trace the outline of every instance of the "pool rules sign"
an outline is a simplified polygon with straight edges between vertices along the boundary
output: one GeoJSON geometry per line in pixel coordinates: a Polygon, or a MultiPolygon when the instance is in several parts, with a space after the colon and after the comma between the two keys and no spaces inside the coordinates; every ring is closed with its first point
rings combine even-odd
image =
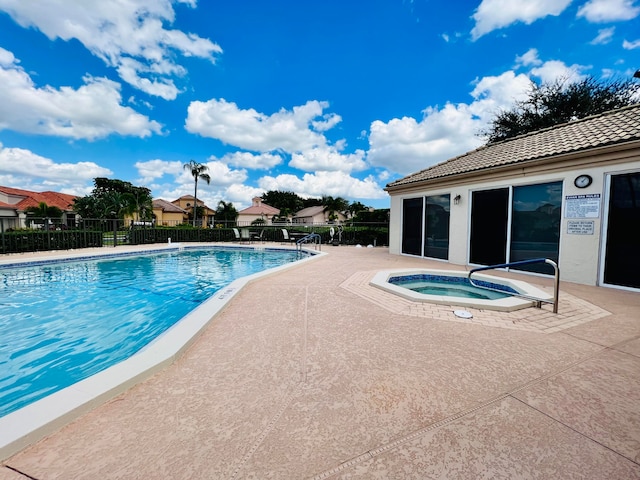
{"type": "MultiPolygon", "coordinates": [[[[601,199],[601,194],[585,194],[583,195],[569,195],[565,197],[565,218],[570,219],[588,219],[600,217],[601,199]]],[[[595,220],[567,220],[567,234],[580,235],[593,235],[595,228],[595,220]]]]}

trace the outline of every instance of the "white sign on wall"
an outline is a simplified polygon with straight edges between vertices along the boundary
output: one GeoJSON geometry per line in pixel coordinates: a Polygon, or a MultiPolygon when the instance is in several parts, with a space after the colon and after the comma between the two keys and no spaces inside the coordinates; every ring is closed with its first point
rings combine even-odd
{"type": "Polygon", "coordinates": [[[567,222],[567,234],[580,235],[593,235],[595,230],[594,226],[595,222],[593,221],[573,221],[571,220],[567,222]]]}
{"type": "Polygon", "coordinates": [[[569,195],[565,197],[565,218],[600,218],[600,207],[601,203],[600,200],[601,194],[583,194],[581,195],[569,195]]]}

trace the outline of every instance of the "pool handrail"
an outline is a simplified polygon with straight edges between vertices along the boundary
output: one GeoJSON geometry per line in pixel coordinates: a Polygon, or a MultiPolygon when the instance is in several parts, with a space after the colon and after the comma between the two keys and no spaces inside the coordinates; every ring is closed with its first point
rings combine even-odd
{"type": "Polygon", "coordinates": [[[314,246],[317,251],[319,245],[321,251],[322,236],[316,233],[311,233],[301,238],[296,241],[297,250],[301,250],[303,243],[308,243],[313,240],[314,246]]]}
{"type": "Polygon", "coordinates": [[[541,302],[553,304],[553,313],[558,313],[558,304],[559,288],[560,274],[558,264],[552,260],[544,258],[539,258],[537,259],[525,260],[476,268],[471,270],[468,275],[468,279],[471,284],[476,287],[508,294],[535,301],[537,308],[541,308],[541,302]],[[503,290],[496,289],[474,283],[471,277],[473,273],[494,269],[503,268],[507,268],[522,265],[535,264],[538,263],[545,263],[551,265],[554,269],[554,291],[553,300],[542,299],[540,298],[528,296],[523,294],[506,292],[503,290]]]}

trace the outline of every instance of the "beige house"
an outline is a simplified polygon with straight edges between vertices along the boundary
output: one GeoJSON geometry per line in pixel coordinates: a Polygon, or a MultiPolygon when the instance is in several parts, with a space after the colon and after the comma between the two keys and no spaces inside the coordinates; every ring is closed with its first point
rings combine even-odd
{"type": "Polygon", "coordinates": [[[185,218],[188,218],[188,211],[179,207],[179,206],[162,199],[154,199],[152,203],[153,205],[153,213],[157,226],[175,226],[183,223],[185,218]]]}
{"type": "MultiPolygon", "coordinates": [[[[312,206],[296,212],[293,218],[293,223],[298,224],[312,225],[317,224],[325,224],[329,223],[329,216],[330,212],[326,210],[324,206],[312,206]]],[[[337,218],[333,221],[336,223],[341,223],[346,220],[346,216],[339,212],[334,212],[334,214],[337,218]]]]}
{"type": "MultiPolygon", "coordinates": [[[[460,265],[495,265],[537,258],[548,258],[559,263],[561,279],[589,285],[601,285],[634,290],[640,289],[640,141],[640,105],[634,105],[528,134],[479,148],[388,184],[386,188],[391,198],[390,253],[439,259],[460,265]]],[[[545,265],[515,267],[521,270],[534,270],[546,274],[545,265]]]]}
{"type": "MultiPolygon", "coordinates": [[[[195,197],[191,195],[185,195],[171,202],[173,204],[185,211],[182,223],[190,223],[189,214],[193,212],[195,201],[194,203],[195,197]]],[[[199,199],[197,201],[198,207],[202,207],[204,211],[202,213],[202,219],[199,212],[197,224],[201,226],[209,226],[213,224],[215,211],[210,208],[199,199]]]]}
{"type": "Polygon", "coordinates": [[[264,225],[271,225],[273,221],[273,217],[280,215],[280,209],[271,206],[265,203],[263,203],[261,197],[254,197],[252,200],[252,205],[238,212],[238,217],[237,219],[238,225],[251,225],[255,220],[262,220],[264,225]]]}

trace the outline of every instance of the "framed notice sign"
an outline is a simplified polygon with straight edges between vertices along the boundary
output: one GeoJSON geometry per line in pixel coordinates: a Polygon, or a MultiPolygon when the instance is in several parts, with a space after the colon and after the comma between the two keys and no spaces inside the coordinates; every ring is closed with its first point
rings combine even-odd
{"type": "Polygon", "coordinates": [[[575,235],[594,235],[594,226],[595,222],[592,220],[568,220],[567,223],[567,233],[575,235]]]}
{"type": "Polygon", "coordinates": [[[564,210],[565,214],[565,218],[600,218],[601,194],[584,194],[582,195],[569,195],[565,197],[565,206],[564,210]]]}

